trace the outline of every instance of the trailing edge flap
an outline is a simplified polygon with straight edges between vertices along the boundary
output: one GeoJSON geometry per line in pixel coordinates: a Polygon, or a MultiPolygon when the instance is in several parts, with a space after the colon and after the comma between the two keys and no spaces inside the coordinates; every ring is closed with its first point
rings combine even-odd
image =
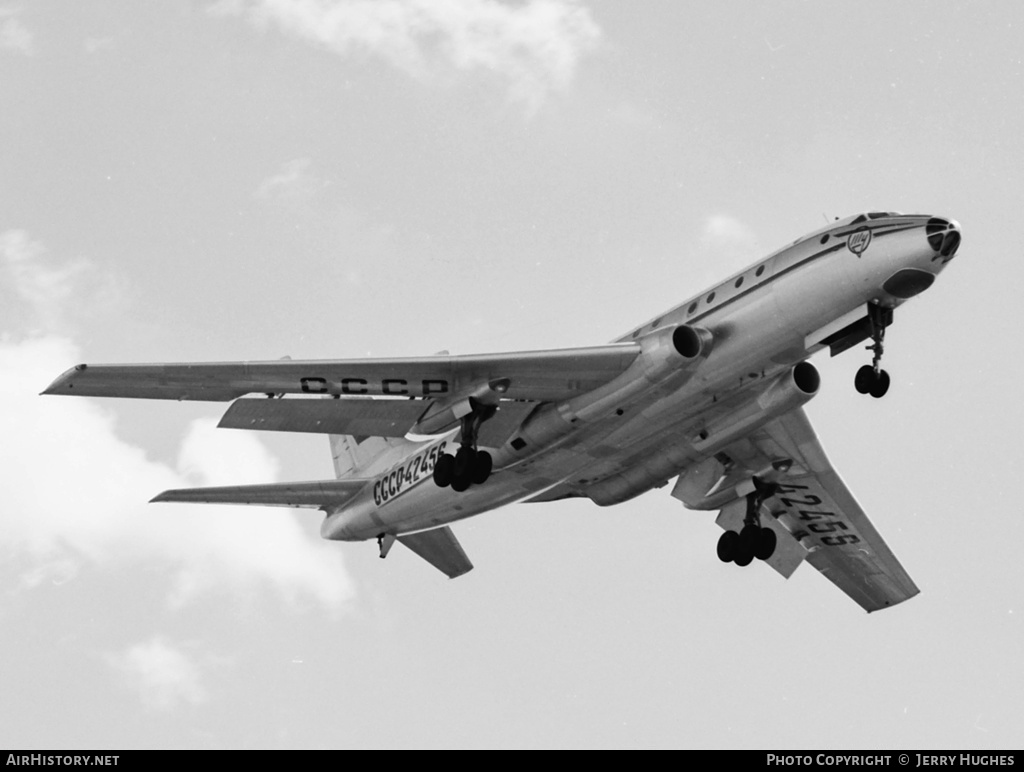
{"type": "MultiPolygon", "coordinates": [[[[420,400],[370,399],[288,399],[244,398],[235,401],[225,413],[218,425],[223,428],[382,437],[404,437],[425,411],[428,403],[420,400]]],[[[479,444],[486,447],[500,447],[516,431],[537,403],[504,401],[500,403],[498,411],[481,425],[478,437],[479,444]]]]}
{"type": "Polygon", "coordinates": [[[452,579],[471,571],[473,566],[449,526],[445,526],[437,529],[399,536],[397,540],[452,579]]]}
{"type": "Polygon", "coordinates": [[[371,479],[335,480],[198,488],[168,490],[153,498],[150,502],[175,502],[279,506],[328,509],[344,504],[368,483],[371,479]]]}
{"type": "Polygon", "coordinates": [[[284,399],[246,398],[236,400],[225,413],[217,426],[225,428],[385,437],[404,437],[427,407],[422,400],[324,399],[284,399]]]}

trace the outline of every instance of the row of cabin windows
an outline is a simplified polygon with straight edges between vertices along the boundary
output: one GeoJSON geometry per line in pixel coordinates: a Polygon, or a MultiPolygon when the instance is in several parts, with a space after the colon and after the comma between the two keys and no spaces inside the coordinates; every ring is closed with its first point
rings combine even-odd
{"type": "MultiPolygon", "coordinates": [[[[699,301],[693,301],[687,309],[687,316],[691,316],[697,309],[699,305],[699,301]]],[[[705,299],[706,304],[711,305],[716,297],[716,291],[711,291],[705,299]]],[[[766,269],[766,265],[762,263],[755,271],[755,277],[761,277],[766,269]]],[[[662,316],[652,321],[649,327],[652,330],[657,329],[662,320],[662,316]]],[[[741,276],[734,281],[734,288],[740,288],[744,282],[744,277],[741,276]]],[[[636,330],[631,336],[635,339],[640,335],[642,328],[636,330]]]]}

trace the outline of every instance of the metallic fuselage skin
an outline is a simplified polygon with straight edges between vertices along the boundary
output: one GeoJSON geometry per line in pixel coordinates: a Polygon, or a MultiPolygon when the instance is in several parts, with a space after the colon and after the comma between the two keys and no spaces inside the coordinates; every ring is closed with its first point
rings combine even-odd
{"type": "Polygon", "coordinates": [[[620,502],[661,484],[718,450],[707,428],[725,425],[785,373],[823,347],[826,337],[863,314],[868,302],[894,308],[929,285],[956,251],[943,256],[937,246],[952,233],[959,245],[959,227],[955,222],[925,215],[875,214],[842,220],[806,236],[622,336],[618,342],[640,341],[662,329],[685,324],[708,332],[713,340],[710,352],[693,369],[671,375],[614,403],[614,408],[572,412],[586,417],[568,422],[566,405],[547,405],[524,421],[524,437],[532,430],[555,439],[518,450],[512,447],[488,448],[496,465],[488,482],[461,493],[438,487],[415,460],[443,442],[451,453],[458,445],[458,430],[420,442],[410,440],[377,459],[368,473],[376,480],[322,522],[323,538],[354,541],[433,528],[559,488],[606,505],[620,502]]]}

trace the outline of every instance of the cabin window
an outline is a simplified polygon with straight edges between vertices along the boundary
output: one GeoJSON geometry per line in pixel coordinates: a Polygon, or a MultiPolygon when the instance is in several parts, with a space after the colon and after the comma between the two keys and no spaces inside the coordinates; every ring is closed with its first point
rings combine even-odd
{"type": "Polygon", "coordinates": [[[711,292],[707,297],[706,301],[708,304],[712,303],[715,297],[715,292],[711,292]]]}
{"type": "Polygon", "coordinates": [[[758,267],[755,273],[755,275],[759,277],[763,274],[765,270],[765,266],[763,265],[758,267]]]}
{"type": "Polygon", "coordinates": [[[687,312],[689,316],[689,314],[693,314],[697,308],[698,305],[697,302],[693,302],[689,307],[687,312]]]}
{"type": "Polygon", "coordinates": [[[744,280],[743,277],[739,277],[735,282],[734,287],[738,288],[742,285],[744,280]]]}

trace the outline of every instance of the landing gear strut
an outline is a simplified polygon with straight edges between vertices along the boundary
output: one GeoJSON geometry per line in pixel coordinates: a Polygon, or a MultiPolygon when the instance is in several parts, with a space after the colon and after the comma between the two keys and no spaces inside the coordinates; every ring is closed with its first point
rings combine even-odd
{"type": "Polygon", "coordinates": [[[773,529],[760,526],[760,511],[763,503],[779,490],[776,484],[764,481],[755,476],[752,480],[756,490],[746,496],[747,505],[743,529],[739,532],[729,530],[722,534],[717,544],[717,555],[722,562],[734,562],[740,566],[747,566],[755,559],[768,560],[774,552],[777,544],[777,538],[773,529]]]}
{"type": "Polygon", "coordinates": [[[496,412],[497,407],[481,404],[471,398],[472,411],[461,418],[460,447],[455,455],[445,454],[437,461],[433,473],[434,483],[442,488],[450,485],[455,492],[463,492],[473,485],[481,485],[488,479],[492,469],[492,459],[489,453],[477,449],[477,439],[480,425],[496,412]]]}
{"type": "Polygon", "coordinates": [[[882,306],[876,303],[868,303],[868,317],[870,325],[872,345],[865,348],[873,352],[873,361],[871,365],[864,365],[858,371],[855,378],[855,389],[862,394],[870,394],[875,398],[880,398],[886,394],[890,385],[890,375],[880,367],[881,360],[884,350],[884,336],[886,327],[892,323],[893,315],[893,310],[882,306]]]}

